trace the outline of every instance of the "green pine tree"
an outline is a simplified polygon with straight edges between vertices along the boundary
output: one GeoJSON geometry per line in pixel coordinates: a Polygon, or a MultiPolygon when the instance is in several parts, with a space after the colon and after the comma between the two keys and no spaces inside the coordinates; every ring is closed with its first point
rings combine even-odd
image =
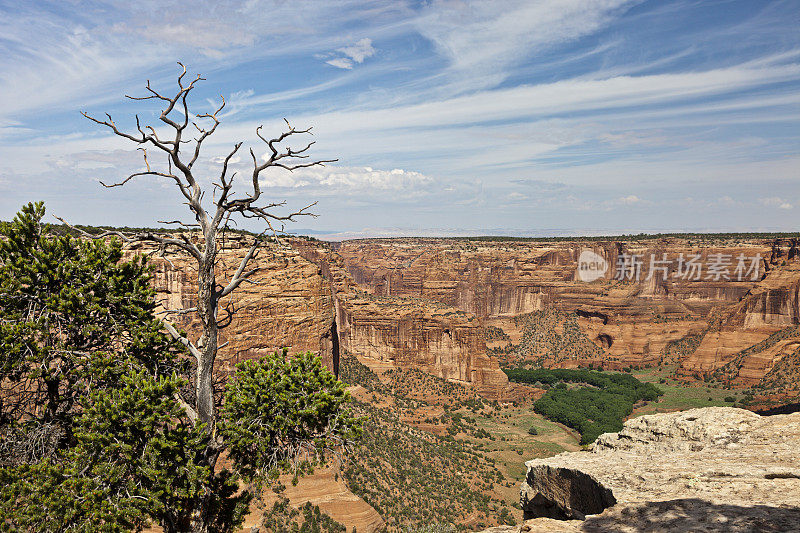
{"type": "Polygon", "coordinates": [[[189,389],[189,360],[182,345],[163,333],[163,324],[154,317],[155,303],[149,268],[143,257],[124,260],[119,241],[77,239],[67,235],[51,235],[41,221],[45,211],[42,203],[25,205],[12,222],[0,226],[0,512],[0,530],[47,531],[138,531],[155,521],[169,533],[191,531],[203,511],[205,531],[228,532],[240,525],[254,492],[240,489],[237,472],[258,483],[289,465],[294,448],[321,453],[333,441],[343,441],[358,435],[359,422],[344,411],[347,395],[342,384],[310,353],[287,361],[282,352],[263,360],[243,363],[225,395],[228,399],[217,437],[186,411],[178,393],[189,389]],[[207,453],[220,453],[230,445],[234,469],[210,468],[207,453]]]}

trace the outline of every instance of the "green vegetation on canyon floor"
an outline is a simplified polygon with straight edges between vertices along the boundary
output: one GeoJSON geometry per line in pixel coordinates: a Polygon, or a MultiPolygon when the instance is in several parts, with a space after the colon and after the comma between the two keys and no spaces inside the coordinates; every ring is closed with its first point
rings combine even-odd
{"type": "Polygon", "coordinates": [[[652,401],[664,393],[651,383],[644,383],[627,373],[611,373],[582,369],[536,369],[508,368],[503,370],[511,381],[538,385],[550,389],[534,405],[534,411],[551,420],[562,423],[580,432],[581,436],[581,444],[590,444],[602,433],[621,431],[623,420],[633,412],[634,405],[640,401],[652,401]],[[568,387],[566,383],[577,384],[577,387],[568,387]]]}

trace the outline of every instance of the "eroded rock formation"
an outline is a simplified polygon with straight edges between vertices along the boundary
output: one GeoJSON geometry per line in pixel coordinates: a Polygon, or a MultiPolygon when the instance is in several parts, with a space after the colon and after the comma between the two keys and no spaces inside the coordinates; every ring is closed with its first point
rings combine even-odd
{"type": "MultiPolygon", "coordinates": [[[[229,325],[220,332],[219,372],[230,372],[238,361],[263,355],[286,346],[292,354],[309,350],[320,354],[329,368],[337,372],[339,350],[348,350],[373,367],[413,367],[443,378],[474,386],[478,392],[490,398],[501,398],[506,391],[508,380],[496,361],[487,355],[483,328],[475,317],[458,309],[417,299],[376,297],[361,290],[334,259],[326,246],[312,241],[292,240],[290,247],[267,243],[250,265],[259,269],[250,283],[242,284],[225,303],[228,309],[235,311],[229,325]]],[[[162,309],[190,309],[196,305],[196,288],[193,260],[179,256],[167,260],[156,258],[154,278],[162,309]]],[[[221,282],[234,271],[244,255],[250,238],[235,236],[227,242],[218,276],[221,282]]],[[[171,315],[177,325],[196,335],[200,330],[198,319],[191,313],[171,315]]],[[[227,310],[221,309],[220,320],[227,322],[227,310]]]]}
{"type": "MultiPolygon", "coordinates": [[[[268,242],[251,264],[260,269],[251,278],[254,283],[244,283],[224,302],[229,310],[235,311],[230,321],[226,309],[219,310],[220,321],[231,323],[220,332],[220,372],[231,372],[235,364],[245,359],[259,357],[287,346],[291,354],[306,351],[318,353],[329,368],[334,369],[338,363],[333,300],[329,285],[317,265],[310,263],[293,250],[268,242]]],[[[193,260],[187,257],[171,257],[169,262],[157,257],[153,261],[155,267],[154,278],[161,309],[189,309],[196,306],[196,267],[193,260]]],[[[247,250],[249,238],[234,238],[226,243],[227,250],[222,254],[222,267],[217,275],[221,283],[236,269],[247,250]]],[[[194,313],[172,315],[172,321],[195,337],[201,331],[199,320],[194,313]]]]}
{"type": "Polygon", "coordinates": [[[582,333],[599,348],[599,353],[543,355],[547,366],[603,365],[606,369],[679,362],[684,376],[702,377],[739,358],[734,380],[739,385],[757,384],[779,360],[793,353],[798,339],[745,354],[740,353],[785,328],[798,325],[798,291],[800,287],[800,266],[794,241],[744,240],[722,240],[703,243],[671,238],[638,241],[568,242],[469,241],[440,239],[402,239],[346,241],[335,246],[344,266],[361,288],[377,296],[400,296],[440,302],[473,314],[486,326],[498,327],[516,343],[522,338],[524,322],[514,319],[529,312],[553,309],[576,314],[582,333]],[[578,261],[586,252],[605,264],[605,270],[592,282],[583,281],[578,261]],[[639,256],[638,279],[615,280],[621,260],[639,256]],[[688,260],[696,255],[702,269],[686,273],[688,260]],[[718,276],[710,266],[720,259],[729,262],[718,276]],[[738,258],[743,257],[741,272],[738,258]]]}
{"type": "Polygon", "coordinates": [[[735,304],[720,311],[718,322],[710,327],[696,350],[682,362],[681,369],[684,373],[707,372],[723,368],[730,380],[745,385],[757,385],[779,361],[797,352],[800,347],[800,338],[796,333],[797,326],[800,322],[800,261],[789,261],[779,267],[772,268],[763,279],[735,304]]]}
{"type": "Polygon", "coordinates": [[[341,257],[325,244],[296,240],[291,244],[301,255],[319,266],[329,281],[336,308],[336,321],[341,349],[356,355],[363,363],[372,368],[417,368],[433,375],[472,386],[481,394],[490,398],[501,398],[507,391],[508,380],[496,361],[487,354],[484,329],[473,314],[434,301],[418,298],[377,296],[367,292],[354,282],[343,266],[341,257]]]}
{"type": "MultiPolygon", "coordinates": [[[[484,242],[414,239],[350,241],[334,245],[294,238],[289,249],[271,245],[258,257],[257,285],[243,285],[232,302],[238,314],[223,335],[223,368],[228,371],[235,362],[285,346],[318,352],[335,371],[338,349],[351,351],[372,367],[413,366],[440,377],[471,384],[488,397],[501,397],[507,382],[496,361],[487,354],[487,331],[495,331],[489,347],[524,341],[525,314],[550,310],[569,314],[576,328],[567,323],[546,323],[547,332],[562,336],[561,345],[575,344],[568,336],[578,331],[591,348],[574,350],[557,346],[536,355],[547,366],[595,365],[613,369],[678,362],[680,374],[693,379],[713,375],[738,386],[779,383],[783,392],[799,381],[789,362],[800,357],[800,263],[794,243],[764,241],[722,242],[704,247],[679,239],[621,242],[484,242]],[[706,266],[717,253],[731,257],[730,279],[714,279],[703,273],[694,280],[675,275],[681,258],[697,255],[706,266]],[[619,258],[634,255],[643,258],[638,281],[613,279],[619,258]],[[578,267],[581,255],[589,252],[607,267],[597,280],[584,282],[578,267]],[[738,281],[733,272],[738,255],[758,262],[759,274],[738,281]],[[669,265],[665,270],[647,260],[651,256],[669,265]]],[[[170,263],[157,261],[156,281],[169,308],[193,307],[192,261],[179,258],[170,263]]],[[[234,269],[246,238],[232,240],[224,268],[234,269]]],[[[189,330],[196,326],[183,314],[176,319],[189,330]]]]}
{"type": "MultiPolygon", "coordinates": [[[[626,422],[620,433],[600,435],[590,452],[571,452],[526,462],[527,474],[521,489],[521,502],[526,520],[540,517],[572,519],[564,524],[565,531],[793,531],[800,523],[800,413],[763,417],[745,410],[730,408],[704,408],[675,413],[642,416],[626,422]]],[[[506,531],[544,531],[541,519],[506,531]]]]}

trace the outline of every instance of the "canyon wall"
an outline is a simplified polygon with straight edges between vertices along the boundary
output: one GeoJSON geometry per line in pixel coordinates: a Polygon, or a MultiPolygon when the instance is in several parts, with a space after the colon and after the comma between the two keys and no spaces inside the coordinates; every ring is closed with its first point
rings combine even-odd
{"type": "MultiPolygon", "coordinates": [[[[407,298],[377,297],[361,290],[338,263],[332,259],[329,248],[322,244],[295,238],[286,244],[266,243],[248,268],[259,268],[248,283],[244,283],[225,300],[220,311],[220,321],[229,325],[220,331],[219,372],[231,372],[235,364],[245,359],[258,357],[288,346],[290,354],[306,351],[318,353],[329,368],[338,373],[339,350],[348,350],[373,368],[417,368],[433,375],[473,387],[481,394],[490,398],[502,398],[509,382],[496,361],[487,354],[483,328],[475,317],[460,310],[436,303],[407,298]],[[229,321],[228,310],[235,311],[229,321]]],[[[171,255],[169,260],[154,258],[154,278],[161,309],[190,309],[196,306],[196,267],[192,258],[171,255]]],[[[251,238],[234,236],[226,242],[217,276],[220,283],[224,284],[247,251],[251,238]]],[[[194,313],[171,314],[173,323],[189,332],[196,340],[201,330],[199,320],[194,313]]]]}
{"type": "Polygon", "coordinates": [[[738,302],[720,311],[718,319],[705,334],[696,351],[682,362],[680,370],[686,374],[693,372],[708,372],[720,369],[729,380],[748,385],[758,384],[781,360],[796,353],[800,347],[797,326],[800,321],[800,262],[793,258],[768,271],[765,277],[738,302]]]}
{"type": "Polygon", "coordinates": [[[384,239],[347,241],[334,245],[344,267],[362,289],[374,295],[419,298],[448,305],[475,315],[485,326],[499,327],[513,342],[521,339],[525,323],[516,317],[549,308],[576,314],[582,333],[598,346],[601,352],[576,358],[552,358],[544,362],[553,366],[600,365],[609,368],[679,363],[682,375],[700,376],[721,368],[736,358],[744,369],[735,376],[740,384],[757,383],[794,345],[788,340],[768,353],[740,353],[798,322],[798,289],[800,282],[796,242],[759,239],[688,239],[670,238],[623,241],[563,241],[557,242],[436,239],[384,239]],[[605,270],[586,282],[580,269],[586,253],[605,264],[605,270]]]}
{"type": "MultiPolygon", "coordinates": [[[[220,322],[230,324],[220,331],[219,371],[231,372],[235,364],[245,359],[256,358],[287,346],[291,354],[307,351],[318,353],[328,367],[334,370],[338,364],[333,300],[329,285],[318,266],[310,263],[290,248],[267,242],[250,265],[259,269],[251,278],[252,283],[244,283],[225,300],[219,314],[220,322]],[[228,310],[236,311],[229,321],[228,310]]],[[[154,277],[161,309],[189,309],[195,307],[197,290],[196,277],[197,268],[194,259],[186,256],[170,256],[169,261],[156,257],[152,261],[155,268],[154,277]]],[[[218,283],[225,283],[246,253],[251,238],[234,236],[226,242],[226,251],[221,254],[221,267],[217,272],[218,283]]],[[[202,329],[195,313],[171,314],[171,320],[189,333],[195,341],[202,329]]]]}
{"type": "MultiPolygon", "coordinates": [[[[607,368],[677,364],[679,374],[693,379],[711,375],[738,385],[756,385],[781,366],[781,382],[792,382],[792,366],[779,363],[797,356],[800,349],[800,263],[794,243],[752,240],[700,244],[674,238],[626,242],[525,242],[412,239],[349,241],[333,244],[294,238],[282,246],[270,242],[252,264],[260,267],[251,284],[243,284],[229,303],[236,312],[230,326],[222,332],[221,370],[230,371],[236,362],[288,346],[292,353],[308,350],[320,353],[327,365],[337,371],[339,350],[348,350],[373,368],[415,367],[442,378],[469,384],[488,397],[501,399],[507,390],[507,379],[487,349],[487,331],[499,327],[505,340],[488,339],[488,347],[522,343],[530,325],[523,318],[537,311],[556,310],[577,323],[577,330],[565,322],[547,325],[547,332],[567,337],[576,333],[593,345],[591,351],[560,349],[540,354],[543,365],[568,367],[590,364],[607,368]],[[727,272],[717,278],[707,270],[696,276],[680,275],[681,261],[694,255],[707,269],[719,253],[731,259],[727,272]],[[606,265],[606,270],[587,282],[580,265],[588,252],[606,265]],[[618,276],[620,257],[643,257],[636,276],[618,276]],[[750,268],[757,263],[758,273],[736,278],[737,256],[750,268]]],[[[169,262],[156,258],[155,280],[164,308],[183,309],[195,306],[194,262],[179,256],[169,262]]],[[[250,238],[230,239],[220,272],[223,279],[237,267],[250,238]]],[[[196,333],[200,329],[191,314],[173,315],[178,325],[196,333]]]]}
{"type": "Polygon", "coordinates": [[[292,240],[290,245],[304,257],[319,266],[329,281],[335,304],[340,348],[357,356],[361,362],[374,369],[405,368],[417,368],[433,375],[472,386],[481,394],[489,398],[501,399],[507,391],[508,381],[496,360],[487,354],[483,327],[473,314],[434,301],[417,298],[382,296],[366,292],[351,277],[344,267],[340,256],[328,245],[311,241],[292,240]]]}

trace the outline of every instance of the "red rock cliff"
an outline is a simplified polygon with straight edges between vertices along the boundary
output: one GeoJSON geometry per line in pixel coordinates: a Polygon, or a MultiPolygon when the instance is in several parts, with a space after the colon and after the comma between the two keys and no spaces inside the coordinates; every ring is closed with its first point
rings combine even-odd
{"type": "MultiPolygon", "coordinates": [[[[220,372],[230,372],[236,363],[248,358],[255,358],[285,347],[292,353],[307,351],[318,353],[329,368],[336,369],[338,362],[335,344],[335,328],[333,300],[329,284],[324,278],[318,266],[311,263],[289,248],[268,242],[250,264],[260,270],[252,276],[253,284],[243,283],[224,303],[236,311],[229,326],[220,331],[220,344],[227,343],[220,351],[220,372]]],[[[153,261],[156,268],[154,279],[162,306],[168,309],[186,309],[196,306],[196,267],[193,259],[179,256],[170,258],[171,263],[157,258],[153,261]]],[[[236,267],[246,252],[248,237],[228,242],[229,249],[222,254],[222,268],[217,272],[218,281],[223,282],[236,267]]],[[[200,331],[199,321],[192,313],[174,316],[173,321],[196,338],[200,331]]],[[[221,321],[226,321],[227,312],[221,308],[219,316],[221,321]]]]}
{"type": "Polygon", "coordinates": [[[496,361],[487,354],[483,328],[474,315],[446,305],[416,298],[378,296],[365,292],[353,281],[345,270],[340,257],[328,245],[295,239],[291,245],[304,257],[319,265],[330,281],[337,314],[337,327],[341,348],[354,354],[364,363],[374,368],[413,367],[443,378],[474,386],[479,393],[490,398],[501,398],[509,382],[496,361]]]}
{"type": "MultiPolygon", "coordinates": [[[[581,331],[604,352],[597,361],[611,368],[632,365],[650,365],[677,358],[685,373],[713,371],[729,363],[743,350],[758,343],[785,327],[798,324],[798,285],[800,281],[796,243],[754,239],[693,242],[685,239],[665,238],[640,241],[572,242],[471,241],[439,239],[406,239],[345,241],[334,246],[354,281],[366,291],[379,296],[417,297],[446,304],[476,315],[485,325],[501,327],[515,342],[521,335],[520,322],[511,319],[525,313],[550,308],[577,313],[581,331]],[[589,250],[604,260],[608,270],[594,282],[581,281],[578,271],[579,256],[589,250]],[[616,281],[617,264],[625,255],[642,257],[638,279],[616,281]],[[697,276],[678,276],[679,259],[697,255],[705,269],[697,276]],[[728,279],[712,275],[707,269],[719,253],[729,258],[728,279]],[[734,276],[738,256],[744,255],[748,267],[757,260],[759,276],[734,276]],[[697,350],[672,351],[669,346],[692,337],[703,337],[697,350]]],[[[748,358],[739,380],[759,380],[790,348],[782,346],[758,359],[748,358]]],[[[581,362],[567,359],[549,361],[563,367],[581,362]]]]}

